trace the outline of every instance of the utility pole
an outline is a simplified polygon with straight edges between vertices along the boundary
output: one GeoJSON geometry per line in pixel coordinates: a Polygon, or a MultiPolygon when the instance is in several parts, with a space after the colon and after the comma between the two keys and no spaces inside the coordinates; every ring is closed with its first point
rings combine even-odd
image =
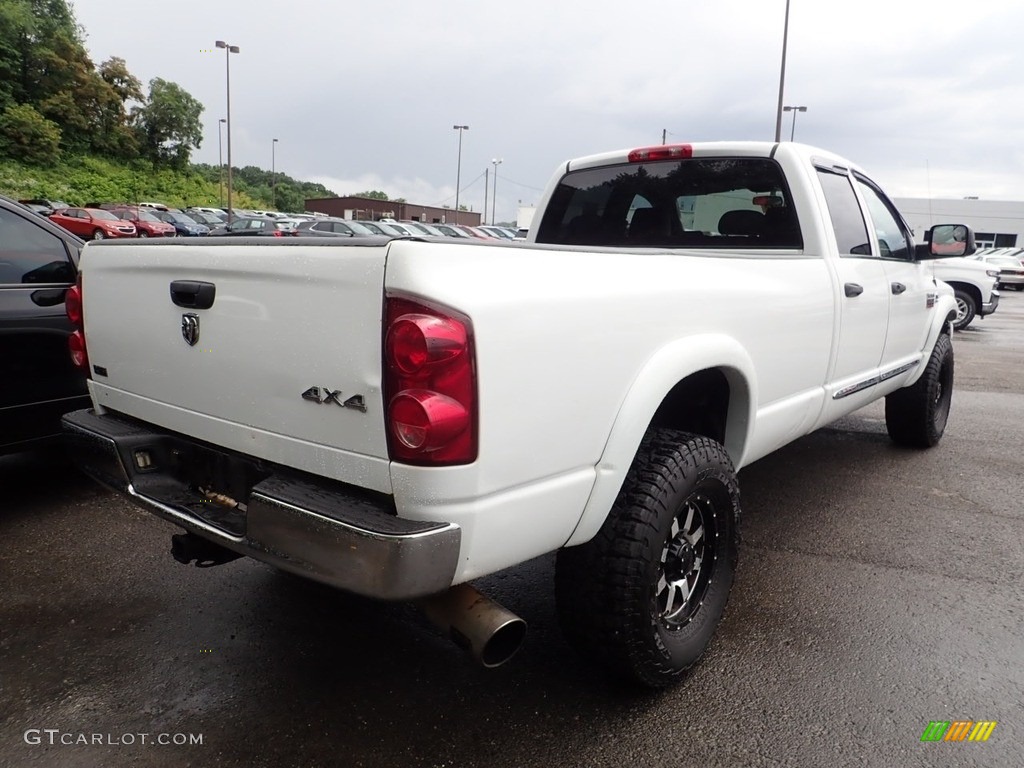
{"type": "Polygon", "coordinates": [[[459,134],[458,149],[457,172],[456,197],[455,202],[455,224],[459,223],[459,202],[461,166],[462,135],[464,131],[469,129],[469,125],[453,125],[453,130],[457,130],[459,134]]]}
{"type": "Polygon", "coordinates": [[[278,138],[273,138],[272,143],[272,206],[275,211],[277,209],[276,198],[276,145],[278,142],[278,138]]]}
{"type": "Polygon", "coordinates": [[[779,91],[778,95],[777,116],[775,136],[775,143],[781,142],[783,110],[784,91],[788,37],[788,25],[790,5],[790,0],[786,0],[786,4],[783,41],[781,62],[779,91]]]}
{"type": "Polygon", "coordinates": [[[214,42],[216,47],[225,49],[226,61],[226,101],[227,105],[226,114],[227,140],[227,190],[228,224],[233,220],[232,197],[232,169],[231,116],[230,83],[230,55],[240,53],[240,47],[231,45],[220,39],[214,42]]]}
{"type": "Polygon", "coordinates": [[[502,163],[503,159],[496,158],[491,160],[494,167],[493,192],[491,205],[492,205],[491,221],[492,225],[496,222],[496,205],[497,199],[496,188],[498,177],[498,165],[502,163]]]}
{"type": "Polygon", "coordinates": [[[485,199],[483,209],[483,223],[487,225],[488,192],[489,178],[489,168],[485,168],[485,199]]]}
{"type": "Polygon", "coordinates": [[[220,200],[219,204],[222,209],[224,206],[224,166],[222,150],[222,127],[226,122],[226,118],[220,118],[218,124],[218,154],[220,178],[220,200]]]}

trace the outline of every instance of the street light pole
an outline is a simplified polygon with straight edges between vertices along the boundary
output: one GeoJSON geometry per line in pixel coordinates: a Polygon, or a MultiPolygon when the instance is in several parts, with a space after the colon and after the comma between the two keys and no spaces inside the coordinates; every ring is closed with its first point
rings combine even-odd
{"type": "Polygon", "coordinates": [[[455,202],[455,223],[459,223],[459,196],[460,188],[461,166],[461,159],[462,137],[463,131],[469,129],[469,125],[453,125],[453,130],[457,130],[459,133],[458,150],[457,171],[456,197],[455,202]]]}
{"type": "Polygon", "coordinates": [[[220,207],[224,208],[224,167],[222,151],[222,133],[223,135],[222,126],[226,123],[226,119],[222,118],[218,122],[218,155],[219,163],[220,185],[220,207]]]}
{"type": "Polygon", "coordinates": [[[279,139],[275,138],[272,141],[272,206],[275,210],[277,209],[276,200],[276,145],[279,139]]]}
{"type": "Polygon", "coordinates": [[[492,205],[491,224],[492,226],[496,225],[496,189],[498,174],[497,168],[504,160],[496,158],[491,160],[494,167],[493,192],[492,197],[492,205]]]}
{"type": "Polygon", "coordinates": [[[784,106],[783,111],[793,113],[791,132],[791,137],[790,141],[793,142],[795,135],[795,127],[797,112],[807,112],[807,106],[784,106]]]}
{"type": "Polygon", "coordinates": [[[230,77],[230,54],[240,52],[240,48],[218,39],[215,43],[215,47],[225,49],[226,59],[226,96],[227,106],[226,115],[227,137],[227,192],[228,224],[233,220],[232,199],[232,163],[231,140],[230,77]]]}
{"type": "Polygon", "coordinates": [[[484,224],[487,224],[488,197],[489,187],[489,175],[490,169],[485,168],[485,198],[484,202],[483,211],[484,224]]]}
{"type": "Polygon", "coordinates": [[[781,63],[779,92],[778,97],[777,118],[775,136],[775,143],[781,142],[782,120],[785,76],[788,39],[788,27],[790,4],[790,0],[786,0],[786,5],[781,63]]]}

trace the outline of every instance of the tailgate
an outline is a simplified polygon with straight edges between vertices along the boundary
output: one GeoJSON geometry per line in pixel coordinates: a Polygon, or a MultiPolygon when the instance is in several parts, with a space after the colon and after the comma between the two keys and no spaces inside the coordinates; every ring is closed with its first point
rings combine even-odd
{"type": "Polygon", "coordinates": [[[390,492],[381,389],[381,314],[387,245],[279,243],[258,245],[206,240],[89,244],[82,257],[85,329],[95,404],[234,450],[379,491],[390,492]],[[188,306],[190,284],[213,284],[213,301],[208,308],[188,306]],[[178,305],[172,297],[172,283],[178,290],[178,305]]]}

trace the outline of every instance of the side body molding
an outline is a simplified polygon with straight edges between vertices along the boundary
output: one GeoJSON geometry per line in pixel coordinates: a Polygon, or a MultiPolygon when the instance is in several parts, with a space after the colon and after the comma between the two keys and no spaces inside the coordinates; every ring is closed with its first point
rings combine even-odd
{"type": "Polygon", "coordinates": [[[632,384],[617,414],[596,471],[595,484],[579,522],[565,546],[584,543],[593,537],[601,527],[620,489],[640,443],[659,406],[676,384],[693,374],[707,369],[720,369],[727,379],[730,389],[725,445],[735,464],[739,467],[752,433],[756,411],[757,389],[754,364],[747,352],[734,338],[720,334],[702,334],[677,340],[661,348],[649,359],[632,384]]]}

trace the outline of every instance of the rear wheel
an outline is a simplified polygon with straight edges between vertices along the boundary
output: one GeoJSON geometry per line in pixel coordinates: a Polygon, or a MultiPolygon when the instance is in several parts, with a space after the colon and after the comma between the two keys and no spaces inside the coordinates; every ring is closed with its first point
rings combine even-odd
{"type": "Polygon", "coordinates": [[[105,234],[102,229],[96,228],[93,233],[93,240],[102,240],[105,238],[105,234]]]}
{"type": "Polygon", "coordinates": [[[138,233],[138,237],[143,238],[147,238],[149,237],[149,233],[144,230],[139,230],[138,233]]]}
{"type": "Polygon", "coordinates": [[[957,309],[957,315],[953,323],[954,330],[962,330],[970,325],[975,317],[977,309],[975,299],[968,293],[959,289],[954,289],[957,309]]]}
{"type": "Polygon", "coordinates": [[[954,376],[954,358],[952,344],[948,335],[942,334],[938,339],[923,374],[913,385],[900,389],[886,397],[885,406],[886,425],[890,437],[895,443],[909,447],[926,448],[936,445],[943,435],[950,410],[954,376]]]}
{"type": "Polygon", "coordinates": [[[560,550],[556,566],[556,597],[563,633],[577,650],[616,677],[657,689],[678,682],[703,654],[723,614],[732,584],[738,555],[739,490],[733,466],[723,446],[705,437],[667,429],[654,429],[646,435],[611,512],[598,534],[589,543],[560,550]]]}

